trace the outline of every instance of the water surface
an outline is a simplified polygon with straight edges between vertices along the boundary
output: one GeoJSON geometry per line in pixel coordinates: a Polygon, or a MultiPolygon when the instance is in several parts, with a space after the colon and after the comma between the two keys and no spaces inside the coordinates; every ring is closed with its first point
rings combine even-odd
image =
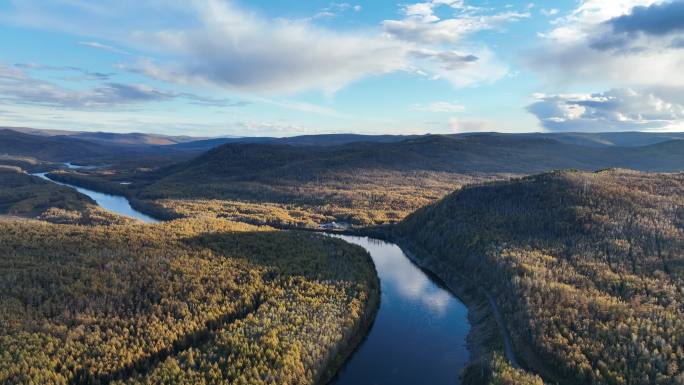
{"type": "Polygon", "coordinates": [[[366,339],[340,372],[333,384],[338,385],[425,385],[459,384],[459,373],[470,357],[466,346],[466,337],[469,331],[466,308],[458,299],[409,260],[399,247],[393,244],[363,237],[339,236],[345,241],[362,246],[370,253],[379,275],[382,293],[381,304],[375,323],[366,339]]]}

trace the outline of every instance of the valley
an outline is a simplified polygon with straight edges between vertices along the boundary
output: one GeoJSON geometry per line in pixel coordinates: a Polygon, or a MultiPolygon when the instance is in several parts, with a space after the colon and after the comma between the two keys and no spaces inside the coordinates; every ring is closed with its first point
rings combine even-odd
{"type": "Polygon", "coordinates": [[[579,145],[549,138],[478,135],[461,138],[433,136],[342,143],[306,138],[302,144],[229,143],[174,163],[161,145],[144,156],[99,157],[33,158],[30,150],[0,157],[1,226],[6,250],[2,328],[6,354],[0,369],[4,383],[141,384],[185,383],[358,383],[362,380],[410,384],[423,379],[431,383],[496,384],[586,383],[615,385],[639,372],[648,384],[675,378],[683,363],[678,286],[682,287],[682,195],[680,143],[667,136],[643,146],[579,145]],[[358,235],[337,240],[301,230],[324,230],[358,235]],[[557,166],[603,171],[543,171],[557,166]],[[39,356],[30,353],[43,344],[56,347],[39,356]],[[671,151],[657,158],[647,157],[655,147],[671,151]],[[631,339],[631,345],[606,348],[623,337],[631,339]],[[621,165],[645,171],[610,169],[621,165]],[[39,276],[30,266],[46,267],[39,276]],[[177,282],[163,290],[160,281],[177,282]],[[302,329],[303,319],[316,320],[302,329]]]}
{"type": "Polygon", "coordinates": [[[535,1],[479,0],[280,0],[97,0],[0,0],[0,135],[0,385],[684,385],[684,0],[609,0],[535,1]]]}

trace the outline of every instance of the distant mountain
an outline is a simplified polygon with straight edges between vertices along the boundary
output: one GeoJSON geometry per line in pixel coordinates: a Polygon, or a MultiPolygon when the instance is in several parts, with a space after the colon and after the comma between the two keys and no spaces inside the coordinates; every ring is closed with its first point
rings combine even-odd
{"type": "Polygon", "coordinates": [[[195,138],[187,136],[169,136],[149,134],[139,133],[128,133],[122,134],[114,133],[98,132],[92,133],[88,132],[84,132],[69,136],[80,139],[107,144],[126,145],[173,145],[175,144],[195,141],[199,138],[195,138]]]}
{"type": "Polygon", "coordinates": [[[186,163],[175,165],[165,171],[167,177],[177,173],[184,174],[183,178],[195,175],[209,175],[233,178],[264,176],[305,178],[341,170],[366,169],[378,169],[402,171],[436,171],[462,173],[534,173],[557,169],[572,168],[590,170],[613,167],[621,167],[647,171],[678,171],[684,169],[684,140],[668,141],[649,146],[633,147],[606,146],[602,147],[570,144],[542,136],[503,135],[451,136],[435,136],[418,137],[397,142],[358,142],[336,145],[307,147],[285,144],[230,143],[216,148],[186,163]]]}
{"type": "Polygon", "coordinates": [[[326,172],[337,169],[374,168],[403,171],[414,170],[465,173],[535,173],[560,168],[575,168],[589,170],[606,167],[625,167],[647,171],[669,171],[680,170],[682,164],[684,133],[541,133],[519,134],[485,133],[416,136],[339,134],[321,135],[309,135],[281,138],[268,137],[250,138],[221,138],[198,140],[188,137],[178,137],[133,133],[127,134],[82,132],[65,134],[61,131],[41,130],[22,128],[23,132],[0,128],[0,154],[27,156],[49,161],[77,161],[84,162],[133,160],[137,158],[162,157],[165,161],[182,161],[202,152],[210,151],[191,162],[178,166],[205,172],[202,163],[225,174],[227,169],[244,176],[256,172],[285,173],[292,172],[305,173],[326,172]],[[237,170],[242,163],[244,168],[237,170]]]}
{"type": "MultiPolygon", "coordinates": [[[[635,147],[649,145],[671,140],[684,140],[684,133],[656,133],[634,132],[600,133],[533,133],[513,134],[492,132],[490,133],[471,133],[444,135],[455,139],[476,138],[489,138],[498,137],[508,139],[552,139],[562,143],[595,147],[635,147]]],[[[370,135],[348,134],[324,134],[322,135],[307,135],[281,138],[273,137],[250,137],[218,138],[202,140],[190,141],[173,145],[174,148],[186,151],[207,151],[222,145],[234,143],[247,144],[278,144],[298,146],[333,146],[359,142],[382,143],[391,143],[420,138],[425,135],[370,135]]]]}
{"type": "MultiPolygon", "coordinates": [[[[387,143],[399,142],[411,139],[416,139],[425,135],[383,135],[337,134],[305,135],[289,137],[230,137],[208,138],[141,133],[117,133],[38,129],[25,127],[0,127],[0,129],[6,129],[27,134],[48,137],[63,136],[108,145],[143,146],[168,146],[176,150],[194,152],[203,152],[222,145],[231,143],[254,144],[284,144],[296,146],[333,146],[358,142],[387,143]]],[[[511,138],[528,138],[553,139],[562,143],[598,147],[635,147],[649,145],[672,140],[684,140],[684,133],[615,132],[609,133],[530,133],[514,134],[490,132],[491,133],[469,133],[444,135],[455,138],[496,137],[511,138]]]]}
{"type": "Polygon", "coordinates": [[[560,141],[564,143],[599,147],[612,146],[635,147],[649,145],[672,140],[684,140],[684,133],[658,133],[636,132],[595,133],[561,133],[539,134],[538,135],[548,137],[560,141]]]}
{"type": "Polygon", "coordinates": [[[143,146],[150,145],[172,145],[206,139],[197,137],[183,136],[172,136],[155,134],[139,133],[122,133],[100,132],[71,131],[63,130],[56,130],[38,129],[22,127],[9,127],[5,129],[32,135],[51,137],[62,136],[89,141],[97,143],[115,145],[143,146]]]}
{"type": "Polygon", "coordinates": [[[201,140],[173,145],[176,149],[200,151],[207,151],[213,148],[226,144],[234,143],[239,144],[276,144],[298,146],[331,146],[359,142],[388,143],[401,141],[418,136],[386,135],[370,135],[348,134],[324,134],[320,135],[306,135],[280,138],[274,137],[251,137],[229,138],[220,138],[201,140]]]}
{"type": "Polygon", "coordinates": [[[0,129],[0,155],[31,157],[38,160],[53,162],[74,162],[88,164],[94,164],[128,162],[137,162],[168,163],[174,160],[179,161],[187,159],[192,154],[173,149],[169,146],[149,145],[124,145],[111,142],[85,140],[73,135],[32,135],[8,129],[0,129]]]}
{"type": "Polygon", "coordinates": [[[23,156],[30,156],[41,160],[62,162],[63,161],[70,161],[79,158],[93,158],[105,155],[113,155],[115,152],[99,144],[89,142],[75,138],[60,136],[55,136],[51,137],[45,136],[31,135],[7,129],[0,129],[0,154],[6,155],[23,156]]]}

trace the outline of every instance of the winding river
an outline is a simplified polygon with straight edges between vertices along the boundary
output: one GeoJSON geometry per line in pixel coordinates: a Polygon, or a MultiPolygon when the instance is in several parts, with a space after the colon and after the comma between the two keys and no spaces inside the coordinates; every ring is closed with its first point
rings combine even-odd
{"type": "Polygon", "coordinates": [[[106,194],[68,184],[56,181],[49,178],[46,173],[36,173],[31,175],[33,175],[60,185],[67,186],[75,189],[79,192],[90,197],[92,199],[101,207],[105,209],[127,217],[129,217],[137,219],[147,223],[157,223],[159,221],[132,208],[127,198],[121,196],[106,194]]]}
{"type": "MultiPolygon", "coordinates": [[[[369,252],[375,264],[381,283],[381,304],[374,324],[365,340],[331,383],[337,385],[407,385],[411,384],[450,385],[459,385],[459,373],[470,357],[465,343],[469,328],[466,307],[436,280],[412,263],[397,245],[369,238],[334,235],[348,242],[361,246],[369,252]]],[[[158,221],[132,208],[126,197],[110,195],[54,181],[48,178],[45,173],[33,174],[50,181],[71,187],[90,197],[105,209],[150,223],[158,221]]]]}

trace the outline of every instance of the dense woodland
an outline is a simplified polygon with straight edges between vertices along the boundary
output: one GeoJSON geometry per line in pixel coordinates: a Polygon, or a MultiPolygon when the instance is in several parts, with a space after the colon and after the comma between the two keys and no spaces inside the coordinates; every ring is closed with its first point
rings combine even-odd
{"type": "MultiPolygon", "coordinates": [[[[446,281],[478,278],[474,285],[487,290],[502,310],[522,362],[547,380],[564,384],[684,384],[684,176],[680,174],[645,174],[633,171],[557,172],[519,179],[515,176],[564,166],[588,169],[618,165],[657,171],[679,170],[684,162],[684,141],[667,140],[637,145],[644,138],[576,136],[561,138],[490,135],[381,138],[371,143],[302,140],[304,144],[283,144],[278,141],[229,143],[190,160],[187,151],[172,165],[178,151],[155,148],[141,157],[142,146],[122,150],[120,137],[104,138],[84,152],[83,162],[97,161],[101,168],[72,170],[24,155],[36,151],[50,161],[73,160],[73,150],[88,145],[83,139],[49,138],[37,142],[27,135],[1,131],[12,143],[0,158],[0,204],[0,242],[4,252],[0,267],[0,384],[310,384],[322,382],[336,369],[370,322],[378,296],[377,277],[364,251],[336,240],[303,233],[276,231],[264,225],[312,228],[329,221],[347,222],[357,227],[400,222],[385,232],[414,250],[423,263],[446,281]],[[128,197],[134,207],[160,218],[177,220],[157,225],[143,225],[100,209],[86,196],[26,174],[49,169],[54,179],[128,197]],[[607,140],[627,143],[632,147],[601,146],[607,140]]],[[[540,385],[540,377],[510,365],[497,345],[464,371],[466,383],[540,385]]]]}
{"type": "Polygon", "coordinates": [[[37,221],[0,219],[0,244],[4,245],[0,274],[0,384],[101,384],[113,382],[125,384],[312,384],[327,378],[349,351],[349,345],[368,326],[378,295],[377,279],[368,255],[361,249],[334,239],[306,233],[283,232],[220,220],[182,220],[156,225],[81,226],[57,225],[37,221]]]}
{"type": "Polygon", "coordinates": [[[479,286],[489,290],[502,310],[523,359],[534,369],[554,382],[592,384],[684,384],[684,174],[650,174],[621,170],[608,170],[595,173],[557,172],[503,182],[468,187],[410,216],[393,230],[395,237],[404,239],[419,251],[418,257],[446,280],[477,277],[479,286]]]}

